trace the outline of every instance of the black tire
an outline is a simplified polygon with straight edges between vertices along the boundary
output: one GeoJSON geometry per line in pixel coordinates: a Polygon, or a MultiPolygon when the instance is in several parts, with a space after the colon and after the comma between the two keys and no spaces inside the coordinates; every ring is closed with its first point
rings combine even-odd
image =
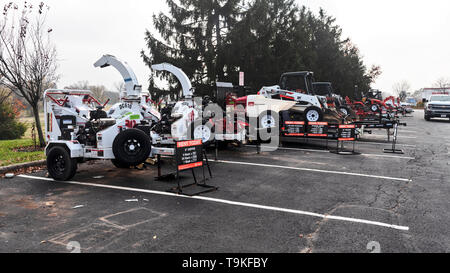
{"type": "Polygon", "coordinates": [[[379,112],[380,109],[378,105],[376,104],[374,104],[370,106],[370,110],[373,112],[379,112]]]}
{"type": "Polygon", "coordinates": [[[269,111],[265,111],[260,114],[257,121],[258,127],[257,136],[258,134],[258,140],[262,142],[270,142],[272,137],[272,133],[277,132],[279,132],[279,121],[280,117],[279,116],[276,112],[268,110],[269,111]],[[262,134],[268,134],[268,140],[267,138],[266,140],[267,136],[263,136],[262,134]],[[265,129],[264,131],[260,129],[265,129]]]}
{"type": "Polygon", "coordinates": [[[272,111],[265,111],[261,113],[258,118],[258,127],[259,129],[274,128],[278,128],[279,124],[279,116],[277,120],[276,116],[278,115],[276,112],[272,111]]]}
{"type": "Polygon", "coordinates": [[[126,164],[116,159],[112,159],[111,161],[114,166],[120,169],[127,169],[131,167],[129,164],[126,164]]]}
{"type": "Polygon", "coordinates": [[[426,121],[430,121],[430,117],[426,115],[425,114],[424,118],[426,121]]]}
{"type": "Polygon", "coordinates": [[[205,139],[202,139],[203,145],[206,146],[210,145],[214,140],[215,138],[215,126],[210,122],[204,122],[196,121],[191,124],[190,129],[191,135],[191,139],[196,139],[194,135],[194,133],[196,129],[199,130],[199,127],[202,126],[204,130],[209,130],[209,134],[210,134],[208,139],[207,140],[205,135],[205,139]]]}
{"type": "Polygon", "coordinates": [[[348,113],[348,117],[353,118],[351,119],[356,118],[356,114],[354,110],[351,108],[347,106],[340,106],[339,111],[342,112],[341,110],[342,108],[346,109],[347,113],[348,113]]]}
{"type": "Polygon", "coordinates": [[[312,106],[305,109],[304,114],[305,121],[310,122],[321,122],[323,119],[323,112],[320,108],[313,106],[312,106]]]}
{"type": "Polygon", "coordinates": [[[49,176],[56,180],[61,181],[66,181],[72,178],[76,174],[77,166],[77,158],[71,158],[69,152],[66,147],[60,146],[54,146],[48,151],[47,156],[47,167],[49,174],[49,176]]]}
{"type": "Polygon", "coordinates": [[[148,157],[151,151],[151,138],[142,131],[138,129],[128,129],[119,133],[114,140],[113,145],[113,152],[115,159],[125,165],[131,166],[135,166],[140,164],[144,162],[148,157]]]}
{"type": "Polygon", "coordinates": [[[339,106],[339,111],[345,115],[347,116],[351,114],[349,108],[345,106],[339,106]]]}

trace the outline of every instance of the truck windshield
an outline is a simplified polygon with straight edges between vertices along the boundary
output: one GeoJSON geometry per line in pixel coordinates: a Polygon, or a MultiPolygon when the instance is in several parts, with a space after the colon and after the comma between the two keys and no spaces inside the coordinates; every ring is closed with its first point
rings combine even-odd
{"type": "Polygon", "coordinates": [[[307,92],[308,89],[306,85],[305,78],[301,76],[284,76],[281,81],[281,88],[283,88],[286,90],[290,91],[294,91],[307,92]]]}
{"type": "Polygon", "coordinates": [[[431,96],[430,101],[431,102],[445,101],[445,102],[449,101],[450,103],[450,96],[431,96]]]}
{"type": "Polygon", "coordinates": [[[330,85],[326,84],[314,84],[314,90],[316,95],[323,96],[327,96],[331,94],[331,89],[330,85]]]}

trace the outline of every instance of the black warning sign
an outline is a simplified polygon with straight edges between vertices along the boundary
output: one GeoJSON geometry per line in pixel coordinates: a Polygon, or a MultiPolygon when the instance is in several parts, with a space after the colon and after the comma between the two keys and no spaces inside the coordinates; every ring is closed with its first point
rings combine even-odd
{"type": "Polygon", "coordinates": [[[202,142],[201,140],[191,140],[187,141],[180,141],[176,143],[176,158],[177,166],[179,171],[200,167],[203,165],[202,142]]]}
{"type": "Polygon", "coordinates": [[[303,121],[285,121],[285,136],[305,136],[305,122],[303,121]]]}
{"type": "Polygon", "coordinates": [[[328,135],[328,123],[326,122],[309,122],[307,128],[307,136],[310,137],[327,137],[328,135]]]}
{"type": "Polygon", "coordinates": [[[339,125],[338,134],[338,141],[354,141],[356,137],[356,125],[339,125]]]}

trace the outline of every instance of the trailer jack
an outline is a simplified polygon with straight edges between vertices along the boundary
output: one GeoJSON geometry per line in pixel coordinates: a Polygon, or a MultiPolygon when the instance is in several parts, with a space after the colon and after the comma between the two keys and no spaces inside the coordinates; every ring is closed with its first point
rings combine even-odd
{"type": "Polygon", "coordinates": [[[345,141],[341,141],[337,140],[336,143],[336,150],[331,150],[330,153],[334,153],[340,155],[360,155],[361,153],[355,151],[355,144],[356,140],[354,141],[352,141],[352,150],[345,149],[344,144],[345,141]]]}
{"type": "MultiPolygon", "coordinates": [[[[384,153],[402,154],[404,154],[403,150],[399,149],[396,149],[396,145],[398,132],[398,126],[401,125],[407,126],[405,125],[407,124],[403,124],[395,123],[394,126],[393,139],[392,143],[392,147],[388,149],[383,149],[384,153]]],[[[389,136],[389,131],[388,133],[388,138],[389,136]]]]}
{"type": "MultiPolygon", "coordinates": [[[[212,178],[212,173],[209,165],[209,161],[205,149],[203,148],[202,152],[204,159],[205,164],[201,166],[203,179],[199,182],[196,175],[194,169],[190,169],[195,183],[188,184],[186,185],[182,185],[180,179],[180,172],[177,167],[177,171],[163,175],[162,176],[161,159],[161,154],[157,154],[157,171],[158,175],[154,180],[165,181],[176,179],[177,181],[177,186],[169,189],[166,191],[169,192],[189,196],[194,196],[214,191],[218,190],[219,188],[215,186],[209,185],[205,182],[207,181],[204,165],[206,164],[207,170],[208,168],[209,178],[212,178]],[[195,186],[203,189],[188,193],[183,190],[187,188],[192,188],[195,186]]],[[[167,156],[171,155],[165,154],[167,156]]]]}

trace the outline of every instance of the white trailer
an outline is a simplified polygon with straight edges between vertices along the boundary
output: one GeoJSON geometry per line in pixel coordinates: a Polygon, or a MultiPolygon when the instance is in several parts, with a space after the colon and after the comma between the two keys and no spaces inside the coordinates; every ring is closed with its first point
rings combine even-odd
{"type": "MultiPolygon", "coordinates": [[[[47,165],[50,176],[58,180],[67,180],[73,177],[77,168],[77,163],[92,159],[103,159],[112,160],[117,167],[127,167],[142,163],[152,154],[152,144],[160,144],[164,142],[172,143],[176,140],[182,140],[187,138],[186,127],[181,126],[188,120],[197,118],[198,114],[190,115],[194,110],[190,103],[177,102],[176,113],[170,113],[167,121],[172,128],[167,137],[154,128],[164,119],[159,112],[148,103],[149,93],[142,90],[132,69],[127,63],[111,55],[103,55],[93,66],[103,68],[111,66],[117,69],[122,76],[125,83],[125,92],[121,96],[121,101],[112,106],[108,113],[103,110],[106,104],[98,101],[89,90],[63,90],[57,89],[45,90],[44,95],[45,130],[48,145],[45,150],[47,157],[47,165]]],[[[154,65],[154,69],[171,71],[182,80],[188,79],[181,70],[168,64],[154,65]]],[[[189,82],[183,82],[183,90],[186,96],[192,96],[192,91],[189,82]]],[[[153,147],[154,151],[166,150],[162,147],[153,147]]]]}
{"type": "MultiPolygon", "coordinates": [[[[47,146],[45,150],[47,158],[47,165],[50,176],[57,180],[68,180],[75,175],[78,163],[93,159],[111,160],[116,167],[125,168],[143,163],[150,156],[157,154],[173,154],[175,142],[180,141],[200,138],[205,142],[209,141],[213,135],[210,127],[204,123],[205,117],[201,115],[202,106],[195,103],[193,96],[194,91],[188,77],[181,69],[166,63],[153,65],[151,69],[173,73],[181,83],[183,94],[183,98],[160,113],[148,102],[150,98],[148,91],[143,91],[131,67],[125,62],[111,55],[103,55],[94,65],[101,68],[112,66],[118,70],[125,83],[125,91],[120,97],[120,102],[112,106],[107,113],[103,110],[107,103],[98,101],[89,90],[68,90],[52,89],[44,91],[45,132],[47,139],[47,146]]],[[[250,116],[257,116],[272,109],[279,111],[293,106],[296,102],[284,102],[277,100],[271,100],[258,95],[247,97],[245,108],[250,116]]],[[[271,121],[266,118],[265,122],[270,125],[271,121]]],[[[239,136],[245,136],[245,132],[239,136]]]]}
{"type": "Polygon", "coordinates": [[[421,88],[422,94],[422,101],[425,102],[429,101],[431,96],[434,95],[449,95],[450,93],[450,88],[423,88],[422,90],[421,88]]]}

